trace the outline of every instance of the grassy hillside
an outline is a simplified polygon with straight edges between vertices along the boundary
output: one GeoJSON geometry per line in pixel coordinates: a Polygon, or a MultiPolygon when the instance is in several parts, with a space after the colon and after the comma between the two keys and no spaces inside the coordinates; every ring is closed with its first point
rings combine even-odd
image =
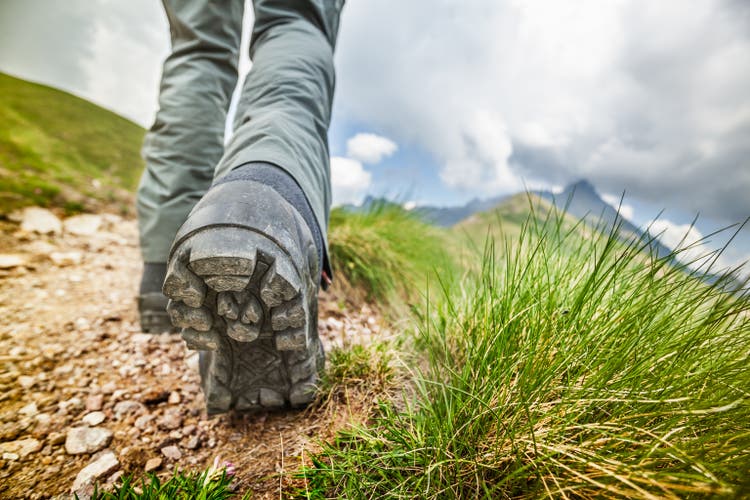
{"type": "Polygon", "coordinates": [[[443,295],[425,302],[417,311],[420,326],[412,333],[405,331],[400,354],[414,384],[402,401],[384,401],[368,426],[346,431],[324,449],[301,474],[300,494],[309,498],[732,498],[750,496],[750,401],[747,396],[750,385],[750,303],[747,298],[725,294],[671,259],[645,256],[643,241],[625,242],[611,235],[588,231],[565,216],[530,215],[518,200],[486,216],[497,220],[490,228],[481,219],[470,221],[454,239],[465,237],[468,228],[485,234],[500,231],[508,240],[491,238],[474,256],[476,262],[460,282],[443,287],[443,295]]]}
{"type": "Polygon", "coordinates": [[[114,113],[67,93],[0,73],[0,215],[28,204],[63,208],[70,212],[104,207],[122,211],[130,209],[132,192],[136,187],[143,165],[140,155],[141,142],[145,131],[139,126],[114,113]]]}
{"type": "MultiPolygon", "coordinates": [[[[514,240],[518,237],[524,224],[532,217],[538,223],[542,223],[549,212],[553,209],[552,205],[545,200],[533,194],[525,193],[519,193],[508,198],[490,210],[474,214],[453,227],[453,231],[458,233],[481,245],[489,235],[498,240],[503,238],[514,240]]],[[[568,221],[574,222],[573,218],[568,221]]]]}

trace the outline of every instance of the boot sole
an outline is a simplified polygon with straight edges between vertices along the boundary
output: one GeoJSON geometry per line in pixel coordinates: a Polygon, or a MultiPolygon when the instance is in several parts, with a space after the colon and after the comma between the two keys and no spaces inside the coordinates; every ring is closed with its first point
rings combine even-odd
{"type": "Polygon", "coordinates": [[[167,307],[172,324],[182,329],[182,336],[188,348],[202,351],[200,365],[203,390],[209,415],[233,410],[246,411],[304,406],[314,400],[319,371],[323,369],[324,355],[317,333],[317,290],[306,268],[298,268],[283,247],[265,235],[249,228],[216,224],[203,227],[183,239],[172,253],[163,289],[165,295],[171,299],[167,307]]]}

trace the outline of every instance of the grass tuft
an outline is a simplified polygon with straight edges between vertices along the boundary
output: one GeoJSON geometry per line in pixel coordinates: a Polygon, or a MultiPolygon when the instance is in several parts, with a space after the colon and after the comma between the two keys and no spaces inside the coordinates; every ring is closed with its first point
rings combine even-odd
{"type": "Polygon", "coordinates": [[[361,384],[366,384],[370,386],[385,386],[393,379],[394,373],[392,366],[392,356],[388,343],[377,343],[367,346],[357,344],[344,348],[334,348],[328,354],[327,368],[322,383],[322,390],[339,386],[349,386],[361,384]]]}
{"type": "Polygon", "coordinates": [[[616,233],[602,234],[550,212],[541,220],[532,216],[515,240],[489,241],[480,257],[481,270],[467,278],[460,287],[445,284],[441,298],[426,302],[414,340],[426,362],[415,370],[416,397],[403,409],[384,403],[372,424],[342,433],[319,454],[304,472],[308,497],[385,498],[538,498],[640,498],[741,497],[750,494],[750,330],[750,309],[747,296],[724,293],[720,287],[706,285],[704,275],[676,262],[675,256],[648,257],[648,241],[623,241],[616,233]]]}
{"type": "Polygon", "coordinates": [[[362,212],[352,212],[339,208],[331,212],[329,235],[331,260],[337,277],[352,287],[364,290],[369,300],[394,303],[404,299],[417,300],[419,291],[425,288],[429,276],[436,271],[442,274],[454,272],[452,261],[445,250],[447,237],[446,233],[426,224],[414,215],[395,204],[380,203],[362,212]]]}
{"type": "MultiPolygon", "coordinates": [[[[226,466],[219,468],[215,462],[214,466],[200,472],[186,473],[177,469],[172,475],[162,482],[157,475],[150,473],[138,483],[129,475],[123,476],[119,485],[115,485],[112,492],[95,490],[91,500],[160,500],[167,499],[190,500],[194,499],[207,500],[223,500],[233,497],[237,493],[232,489],[233,473],[228,473],[226,466]]],[[[249,498],[251,493],[248,493],[241,498],[249,498]]]]}

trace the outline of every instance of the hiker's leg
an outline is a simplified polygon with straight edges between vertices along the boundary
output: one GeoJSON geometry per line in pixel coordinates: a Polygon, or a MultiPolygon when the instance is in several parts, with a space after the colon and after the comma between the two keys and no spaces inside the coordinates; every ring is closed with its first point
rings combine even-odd
{"type": "Polygon", "coordinates": [[[253,65],[244,84],[234,124],[235,132],[215,173],[217,181],[234,169],[250,162],[266,162],[281,168],[295,180],[306,196],[324,239],[326,234],[331,197],[329,157],[327,134],[330,119],[335,80],[333,54],[343,0],[298,0],[256,0],[254,4],[255,20],[250,47],[250,53],[253,65]]]}
{"type": "Polygon", "coordinates": [[[251,44],[252,69],[244,87],[233,137],[217,169],[213,186],[194,208],[176,236],[170,255],[164,291],[170,298],[169,313],[174,324],[183,328],[182,335],[190,348],[201,350],[200,373],[208,413],[303,406],[313,400],[325,358],[317,327],[317,300],[330,196],[327,135],[334,84],[333,49],[341,2],[257,0],[255,4],[256,21],[251,44]]]}
{"type": "Polygon", "coordinates": [[[140,241],[144,267],[139,293],[138,304],[142,330],[155,333],[172,329],[166,313],[167,300],[161,292],[169,249],[176,233],[192,208],[210,186],[215,166],[223,153],[223,141],[227,109],[237,81],[237,69],[243,10],[243,0],[164,0],[164,6],[170,26],[172,51],[164,63],[159,98],[159,109],[154,122],[144,141],[143,154],[146,164],[137,195],[140,241]]]}
{"type": "Polygon", "coordinates": [[[159,109],[154,123],[144,140],[143,153],[146,165],[138,191],[137,204],[142,255],[145,263],[165,263],[175,234],[192,208],[205,193],[212,182],[215,167],[222,155],[226,115],[232,93],[236,85],[243,10],[243,0],[163,0],[170,27],[172,51],[164,63],[159,99],[159,109]]]}

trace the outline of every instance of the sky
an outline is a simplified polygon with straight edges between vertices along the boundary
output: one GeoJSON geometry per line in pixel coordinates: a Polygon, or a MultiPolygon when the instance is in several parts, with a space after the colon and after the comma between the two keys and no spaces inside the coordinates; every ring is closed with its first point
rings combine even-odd
{"type": "MultiPolygon", "coordinates": [[[[330,139],[335,203],[357,203],[367,195],[387,195],[413,204],[458,205],[471,199],[514,193],[526,188],[557,189],[584,178],[615,205],[625,191],[624,210],[636,224],[647,225],[663,210],[658,225],[669,242],[688,232],[693,240],[750,217],[750,2],[746,0],[588,0],[561,2],[556,0],[349,0],[343,12],[336,55],[337,85],[330,139]],[[696,213],[701,213],[697,227],[688,226],[696,213]]],[[[148,127],[155,113],[161,64],[169,49],[167,22],[158,0],[65,0],[4,0],[0,5],[0,70],[72,91],[148,127]]],[[[743,230],[738,243],[722,257],[728,265],[750,256],[750,230],[743,230]]],[[[240,65],[242,74],[252,66],[246,55],[240,65]]],[[[705,248],[715,248],[724,240],[714,237],[705,248]]],[[[247,32],[253,15],[247,7],[245,23],[247,32]]]]}

